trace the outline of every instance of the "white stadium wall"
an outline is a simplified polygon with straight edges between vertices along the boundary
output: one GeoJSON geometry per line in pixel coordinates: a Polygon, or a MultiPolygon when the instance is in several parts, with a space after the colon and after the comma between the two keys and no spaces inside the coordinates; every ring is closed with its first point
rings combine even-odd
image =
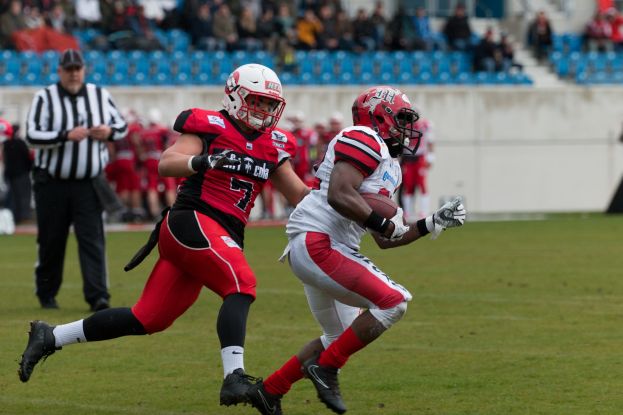
{"type": "MultiPolygon", "coordinates": [[[[457,194],[463,195],[472,213],[604,211],[623,173],[623,143],[617,142],[623,123],[623,89],[609,86],[588,88],[572,86],[566,88],[542,89],[515,87],[424,87],[411,86],[402,88],[426,117],[434,121],[436,140],[436,160],[429,177],[430,194],[435,205],[441,198],[457,194]]],[[[142,113],[153,107],[159,108],[169,125],[181,110],[192,107],[220,108],[222,88],[109,88],[119,107],[135,109],[142,113]]],[[[350,120],[350,106],[361,87],[290,87],[286,89],[287,114],[299,109],[306,114],[309,124],[319,121],[325,123],[333,112],[341,111],[346,121],[350,120]]],[[[23,124],[35,89],[0,88],[0,105],[6,118],[23,124]]]]}

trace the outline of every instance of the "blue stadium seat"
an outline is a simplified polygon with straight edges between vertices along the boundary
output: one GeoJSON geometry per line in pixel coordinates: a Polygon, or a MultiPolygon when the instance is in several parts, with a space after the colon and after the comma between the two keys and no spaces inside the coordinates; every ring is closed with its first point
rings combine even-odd
{"type": "Polygon", "coordinates": [[[182,51],[186,52],[189,48],[190,44],[190,37],[185,31],[177,29],[173,29],[167,32],[168,43],[166,45],[170,51],[182,51]]]}
{"type": "Polygon", "coordinates": [[[11,86],[17,85],[18,75],[10,72],[7,72],[3,74],[0,74],[0,85],[11,86]]]}
{"type": "Polygon", "coordinates": [[[86,61],[87,65],[104,59],[104,55],[101,51],[95,50],[88,50],[83,53],[86,61]]]}
{"type": "Polygon", "coordinates": [[[22,60],[19,56],[14,56],[3,60],[0,64],[0,69],[1,67],[0,73],[10,73],[18,77],[21,72],[22,64],[22,60]]]}
{"type": "Polygon", "coordinates": [[[190,73],[182,72],[177,72],[173,77],[173,83],[176,85],[190,85],[192,82],[192,77],[190,73]]]}
{"type": "Polygon", "coordinates": [[[8,59],[14,58],[17,56],[17,52],[16,52],[12,50],[0,50],[0,61],[8,59]]]}

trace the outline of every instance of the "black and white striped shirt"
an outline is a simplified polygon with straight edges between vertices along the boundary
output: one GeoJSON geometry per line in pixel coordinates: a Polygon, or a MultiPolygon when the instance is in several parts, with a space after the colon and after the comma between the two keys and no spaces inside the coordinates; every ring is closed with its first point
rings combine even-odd
{"type": "Polygon", "coordinates": [[[71,95],[58,83],[44,88],[36,93],[28,115],[26,140],[35,150],[35,168],[45,169],[52,177],[60,179],[77,179],[92,178],[101,173],[108,161],[109,156],[106,142],[88,138],[76,142],[67,140],[67,133],[74,128],[80,126],[87,128],[100,125],[109,125],[112,129],[110,140],[119,140],[127,135],[127,124],[120,114],[107,90],[87,82],[76,95],[71,95]]]}

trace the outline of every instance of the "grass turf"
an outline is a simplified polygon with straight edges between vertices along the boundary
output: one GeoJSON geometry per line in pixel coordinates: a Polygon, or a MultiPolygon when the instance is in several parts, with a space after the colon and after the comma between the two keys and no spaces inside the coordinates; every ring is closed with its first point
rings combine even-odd
{"type": "MultiPolygon", "coordinates": [[[[351,414],[507,415],[512,414],[620,414],[623,407],[621,345],[623,341],[623,217],[589,216],[559,216],[546,221],[468,223],[462,230],[445,232],[437,241],[421,240],[407,247],[381,251],[367,238],[361,248],[376,264],[415,295],[405,318],[369,347],[352,357],[340,376],[343,395],[351,414]]],[[[83,299],[75,242],[70,238],[59,310],[41,310],[33,293],[33,266],[35,259],[35,238],[31,236],[0,237],[0,414],[257,414],[251,407],[219,407],[218,396],[222,375],[215,322],[220,300],[206,290],[194,306],[166,331],[149,337],[132,337],[66,347],[37,368],[28,384],[19,383],[16,372],[18,360],[27,340],[28,322],[36,318],[56,324],[75,320],[89,315],[83,299]]],[[[300,346],[319,334],[317,326],[307,309],[302,289],[287,267],[277,262],[285,241],[283,228],[254,228],[247,231],[247,256],[259,279],[258,298],[251,310],[246,345],[246,369],[251,375],[266,376],[297,351],[300,346]]],[[[108,252],[113,306],[131,306],[139,295],[155,255],[131,273],[123,273],[122,267],[147,237],[144,233],[109,233],[108,252]]],[[[295,385],[282,404],[287,415],[330,413],[316,398],[310,382],[304,380],[295,385]]]]}

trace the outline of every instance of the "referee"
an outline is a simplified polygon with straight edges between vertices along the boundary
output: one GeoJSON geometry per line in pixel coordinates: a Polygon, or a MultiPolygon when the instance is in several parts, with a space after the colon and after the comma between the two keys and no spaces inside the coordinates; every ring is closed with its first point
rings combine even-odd
{"type": "Polygon", "coordinates": [[[109,308],[108,278],[105,256],[105,239],[102,214],[103,208],[98,193],[102,172],[108,160],[107,141],[123,139],[127,132],[127,124],[121,116],[107,90],[90,83],[85,84],[85,67],[83,58],[79,51],[70,49],[62,53],[58,66],[59,82],[42,89],[35,94],[27,119],[27,142],[35,151],[33,178],[38,230],[38,261],[35,269],[36,293],[43,308],[58,308],[56,296],[61,286],[66,245],[70,226],[73,225],[78,244],[80,265],[83,279],[83,294],[92,311],[109,308]]]}

